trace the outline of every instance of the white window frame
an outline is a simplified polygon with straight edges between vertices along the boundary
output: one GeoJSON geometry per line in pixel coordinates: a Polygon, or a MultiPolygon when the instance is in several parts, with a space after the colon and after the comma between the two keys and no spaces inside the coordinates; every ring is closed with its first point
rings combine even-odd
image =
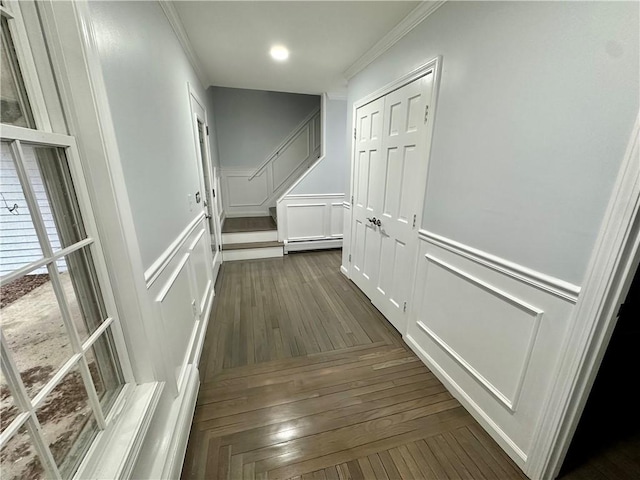
{"type": "MultiPolygon", "coordinates": [[[[81,179],[84,178],[74,137],[65,135],[0,124],[0,136],[4,142],[9,142],[15,161],[16,170],[22,186],[26,201],[44,257],[2,277],[1,284],[7,284],[41,267],[48,266],[49,275],[73,353],[32,400],[27,393],[5,337],[1,336],[2,350],[2,366],[15,403],[22,411],[0,435],[0,447],[5,445],[25,423],[48,478],[61,478],[60,473],[43,436],[35,411],[48,399],[50,394],[75,367],[79,369],[89,401],[99,429],[104,431],[116,416],[112,407],[105,415],[93,382],[86,357],[97,340],[104,337],[106,331],[111,331],[117,354],[116,360],[122,372],[124,383],[132,383],[134,380],[119,319],[107,277],[100,241],[96,234],[96,226],[88,200],[88,193],[81,179]],[[60,148],[64,149],[74,184],[74,188],[87,237],[67,247],[54,252],[52,248],[36,196],[25,168],[23,145],[34,145],[60,148]],[[82,342],[73,321],[69,304],[65,294],[56,261],[86,248],[90,249],[108,316],[86,340],[82,342]]],[[[114,405],[120,401],[116,398],[114,405]]]]}
{"type": "MultiPolygon", "coordinates": [[[[164,384],[159,382],[139,383],[150,378],[137,378],[131,360],[131,338],[129,342],[119,318],[106,261],[93,208],[88,186],[76,139],[65,132],[54,133],[41,83],[52,80],[39,77],[21,9],[24,5],[15,0],[7,0],[0,8],[0,15],[6,18],[19,62],[36,129],[32,129],[0,124],[2,139],[14,143],[13,154],[19,157],[22,143],[63,148],[66,154],[87,236],[85,240],[56,252],[43,250],[44,258],[2,278],[2,284],[82,248],[90,248],[108,317],[85,342],[81,343],[77,334],[69,334],[74,354],[33,399],[29,398],[2,336],[2,361],[15,403],[23,411],[1,435],[0,441],[3,446],[23,425],[27,427],[45,472],[52,478],[60,478],[60,473],[41,434],[35,410],[73,367],[79,366],[93,412],[100,430],[75,473],[75,478],[85,478],[99,471],[109,476],[119,474],[126,475],[132,471],[140,446],[163,391],[164,384]],[[95,391],[84,355],[107,330],[111,330],[124,384],[108,413],[104,415],[95,391]],[[112,445],[119,440],[120,444],[112,445]]],[[[68,307],[55,272],[53,282],[61,309],[67,331],[72,332],[68,307]]],[[[30,211],[37,212],[37,204],[32,191],[25,191],[30,211]]],[[[42,223],[33,221],[39,238],[47,234],[42,223]]],[[[24,171],[19,172],[23,185],[28,185],[24,171]]],[[[70,112],[51,112],[55,114],[68,116],[70,112]]],[[[49,58],[37,60],[49,62],[49,58]]]]}

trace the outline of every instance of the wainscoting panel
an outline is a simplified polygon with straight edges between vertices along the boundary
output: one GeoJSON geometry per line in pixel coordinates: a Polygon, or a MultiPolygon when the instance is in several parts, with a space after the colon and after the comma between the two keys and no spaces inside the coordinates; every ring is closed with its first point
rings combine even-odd
{"type": "Polygon", "coordinates": [[[192,294],[192,289],[188,265],[189,255],[184,253],[175,270],[157,297],[156,301],[162,322],[164,336],[167,340],[166,351],[171,361],[177,385],[181,383],[181,377],[188,355],[188,348],[198,319],[192,306],[196,301],[192,294]]]}
{"type": "Polygon", "coordinates": [[[208,294],[212,287],[212,274],[211,263],[207,260],[211,257],[207,252],[211,252],[210,239],[207,238],[206,231],[203,227],[196,235],[189,247],[190,259],[190,265],[193,271],[194,279],[194,287],[198,308],[198,312],[201,313],[205,311],[208,298],[208,294]]]}
{"type": "Polygon", "coordinates": [[[269,196],[269,188],[268,184],[267,173],[263,172],[250,180],[249,179],[253,172],[253,169],[249,170],[223,170],[224,190],[223,201],[227,200],[225,209],[236,207],[245,207],[258,206],[266,202],[269,196]]]}
{"type": "Polygon", "coordinates": [[[421,232],[417,259],[417,269],[414,292],[409,307],[409,320],[405,340],[452,392],[472,413],[520,466],[524,467],[531,450],[534,431],[541,414],[545,396],[552,386],[548,375],[558,358],[561,344],[574,304],[572,300],[556,294],[532,280],[511,275],[500,269],[495,259],[484,255],[482,263],[453,248],[445,248],[421,232]]]}
{"type": "Polygon", "coordinates": [[[342,203],[344,198],[344,194],[325,194],[321,195],[290,195],[283,198],[277,205],[278,213],[278,235],[279,241],[290,243],[301,242],[308,242],[312,250],[313,246],[312,242],[325,242],[324,246],[318,248],[340,247],[342,239],[343,215],[342,203]],[[329,241],[333,242],[331,244],[325,243],[329,241]]]}
{"type": "Polygon", "coordinates": [[[163,348],[166,353],[167,359],[174,374],[175,386],[179,393],[185,386],[186,373],[190,365],[198,363],[206,325],[214,296],[210,238],[206,233],[204,214],[200,214],[181,233],[145,274],[149,295],[157,312],[158,326],[163,332],[163,348]]]}
{"type": "Polygon", "coordinates": [[[327,203],[308,203],[306,204],[291,204],[287,205],[286,216],[286,220],[288,232],[288,241],[307,240],[315,240],[325,238],[325,219],[327,208],[327,203]]]}
{"type": "Polygon", "coordinates": [[[331,237],[337,237],[339,238],[343,237],[344,210],[342,202],[331,202],[330,216],[329,220],[330,222],[329,231],[331,237]]]}

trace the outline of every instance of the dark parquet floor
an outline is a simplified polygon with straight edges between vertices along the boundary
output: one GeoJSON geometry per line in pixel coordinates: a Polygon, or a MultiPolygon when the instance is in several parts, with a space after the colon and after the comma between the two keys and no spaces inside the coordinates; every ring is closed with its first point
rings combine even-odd
{"type": "Polygon", "coordinates": [[[451,478],[500,479],[527,478],[404,343],[399,335],[351,282],[340,273],[340,251],[289,254],[285,258],[224,263],[217,286],[217,295],[200,366],[202,382],[183,470],[183,479],[342,479],[451,478]]]}

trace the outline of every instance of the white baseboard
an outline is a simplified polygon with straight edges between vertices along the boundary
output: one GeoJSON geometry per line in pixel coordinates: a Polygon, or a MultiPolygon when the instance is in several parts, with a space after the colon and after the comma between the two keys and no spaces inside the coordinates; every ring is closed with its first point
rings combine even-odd
{"type": "Polygon", "coordinates": [[[285,253],[299,251],[304,251],[324,249],[336,249],[342,247],[342,238],[338,239],[305,241],[286,242],[284,247],[285,253]]]}
{"type": "Polygon", "coordinates": [[[248,249],[228,250],[223,250],[223,261],[231,261],[256,259],[283,257],[284,251],[282,246],[277,247],[255,248],[248,249]]]}
{"type": "Polygon", "coordinates": [[[349,277],[349,270],[343,265],[341,265],[340,270],[348,279],[349,277]]]}
{"type": "Polygon", "coordinates": [[[222,233],[222,244],[245,243],[264,242],[277,241],[278,235],[277,230],[271,230],[267,231],[242,232],[232,233],[222,233]]]}
{"type": "Polygon", "coordinates": [[[484,428],[487,432],[515,462],[519,466],[523,468],[528,456],[516,445],[498,425],[493,422],[490,418],[438,364],[417,343],[410,335],[404,335],[403,339],[417,356],[423,361],[432,372],[443,384],[447,389],[484,428]]]}
{"type": "Polygon", "coordinates": [[[164,460],[161,479],[175,479],[180,478],[188,441],[193,419],[200,384],[198,368],[192,364],[190,366],[182,393],[178,398],[178,410],[176,413],[176,419],[173,430],[167,433],[172,436],[164,460]]]}

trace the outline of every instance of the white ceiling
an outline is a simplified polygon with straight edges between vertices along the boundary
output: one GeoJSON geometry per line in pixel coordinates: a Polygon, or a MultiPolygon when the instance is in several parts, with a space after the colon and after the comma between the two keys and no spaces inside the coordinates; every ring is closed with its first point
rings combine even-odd
{"type": "Polygon", "coordinates": [[[346,84],[343,72],[414,9],[421,2],[409,1],[178,1],[174,3],[199,63],[209,85],[301,93],[343,92],[346,84]],[[291,52],[287,62],[275,62],[269,55],[269,48],[276,43],[285,45],[291,52]]]}

